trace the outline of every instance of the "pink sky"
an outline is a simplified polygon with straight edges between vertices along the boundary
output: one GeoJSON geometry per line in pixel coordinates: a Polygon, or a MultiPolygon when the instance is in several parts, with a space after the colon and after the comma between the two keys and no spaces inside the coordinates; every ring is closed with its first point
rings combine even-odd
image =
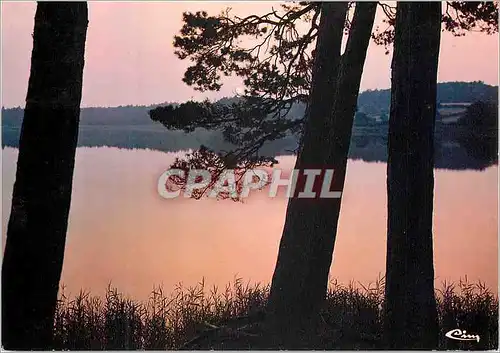
{"type": "MultiPolygon", "coordinates": [[[[240,83],[236,80],[229,80],[219,93],[198,93],[180,81],[189,62],[180,61],[174,54],[172,45],[173,37],[181,27],[182,11],[206,10],[213,15],[222,9],[230,5],[237,14],[262,13],[278,3],[255,3],[147,2],[142,3],[120,2],[90,2],[89,7],[89,24],[86,48],[86,57],[82,106],[107,106],[149,104],[170,101],[184,101],[189,99],[216,98],[233,95],[240,83]]],[[[28,79],[32,44],[33,20],[36,6],[36,2],[1,2],[2,107],[24,106],[28,79]]],[[[443,33],[440,57],[439,81],[469,81],[480,80],[493,85],[498,85],[498,35],[489,36],[479,33],[472,33],[460,38],[443,33]]],[[[390,87],[390,55],[384,55],[384,49],[371,43],[361,85],[361,90],[390,87]]]]}

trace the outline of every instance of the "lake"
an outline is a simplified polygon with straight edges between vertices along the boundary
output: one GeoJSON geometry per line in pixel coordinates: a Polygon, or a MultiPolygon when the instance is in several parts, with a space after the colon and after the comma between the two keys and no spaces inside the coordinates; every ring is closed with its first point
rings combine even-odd
{"type": "MultiPolygon", "coordinates": [[[[237,277],[250,282],[270,283],[273,272],[288,200],[282,197],[270,199],[265,192],[252,191],[253,195],[242,203],[225,200],[162,199],[157,192],[158,178],[179,154],[146,150],[130,150],[105,147],[77,148],[72,201],[62,280],[69,293],[74,294],[82,288],[102,295],[110,282],[126,294],[138,299],[146,299],[154,285],[162,285],[167,292],[181,282],[186,286],[194,285],[204,277],[205,283],[223,286],[237,277]]],[[[434,240],[436,283],[439,287],[443,281],[457,281],[467,275],[469,281],[481,280],[496,293],[498,285],[498,165],[479,171],[435,170],[435,185],[434,240]]],[[[352,280],[366,284],[374,281],[385,272],[386,234],[386,164],[349,160],[331,276],[346,284],[352,280]]],[[[18,149],[7,147],[2,150],[2,218],[4,239],[9,215],[18,149]]],[[[279,158],[281,168],[292,169],[294,156],[279,158]]]]}

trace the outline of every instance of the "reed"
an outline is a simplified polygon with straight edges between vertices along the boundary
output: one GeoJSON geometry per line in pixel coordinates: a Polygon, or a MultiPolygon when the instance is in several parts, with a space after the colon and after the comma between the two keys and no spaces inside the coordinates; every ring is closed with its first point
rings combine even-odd
{"type": "MultiPolygon", "coordinates": [[[[269,285],[243,283],[242,279],[236,279],[224,288],[212,287],[208,288],[203,280],[193,287],[177,286],[171,293],[165,293],[161,287],[154,287],[147,301],[137,301],[126,297],[110,284],[104,297],[94,296],[87,292],[81,291],[72,298],[67,297],[63,287],[60,293],[54,324],[54,349],[102,350],[115,349],[136,349],[159,350],[183,348],[194,339],[228,324],[259,317],[264,311],[269,290],[269,285]]],[[[382,338],[384,294],[383,277],[366,286],[355,282],[344,285],[332,279],[321,313],[322,326],[316,349],[384,349],[382,338]]],[[[482,283],[469,283],[466,278],[456,283],[445,283],[436,291],[440,328],[439,349],[498,349],[498,298],[482,283]],[[480,342],[470,342],[454,341],[445,337],[445,333],[456,327],[481,336],[480,342]]],[[[221,348],[208,346],[191,345],[190,348],[221,348]]]]}

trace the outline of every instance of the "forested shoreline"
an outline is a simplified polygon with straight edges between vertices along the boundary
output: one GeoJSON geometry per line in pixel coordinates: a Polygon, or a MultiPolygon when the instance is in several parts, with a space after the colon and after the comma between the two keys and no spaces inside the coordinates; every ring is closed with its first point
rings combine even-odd
{"type": "MultiPolygon", "coordinates": [[[[181,150],[198,149],[202,144],[216,151],[227,149],[231,146],[224,140],[221,132],[199,128],[191,133],[175,130],[168,130],[161,124],[150,119],[148,112],[156,107],[176,103],[165,103],[160,105],[82,108],[78,147],[116,147],[124,149],[150,149],[165,152],[175,152],[181,150]]],[[[451,82],[438,84],[438,100],[440,107],[437,118],[435,138],[436,148],[435,154],[436,168],[456,170],[472,169],[480,170],[497,163],[497,154],[487,151],[496,145],[495,126],[491,125],[491,137],[467,134],[468,127],[455,124],[459,118],[463,117],[469,105],[477,101],[497,106],[498,86],[490,86],[480,82],[451,82]]],[[[387,122],[385,118],[388,114],[390,95],[390,90],[369,90],[359,94],[358,105],[348,158],[370,162],[385,162],[387,158],[387,122]]],[[[2,147],[18,147],[23,110],[22,108],[2,109],[2,147]]],[[[298,142],[297,136],[289,135],[284,138],[267,143],[260,149],[262,154],[276,156],[293,154],[298,142]]],[[[289,119],[301,118],[306,108],[298,103],[289,113],[289,119]]],[[[224,98],[219,101],[222,105],[231,102],[235,98],[224,98]]]]}

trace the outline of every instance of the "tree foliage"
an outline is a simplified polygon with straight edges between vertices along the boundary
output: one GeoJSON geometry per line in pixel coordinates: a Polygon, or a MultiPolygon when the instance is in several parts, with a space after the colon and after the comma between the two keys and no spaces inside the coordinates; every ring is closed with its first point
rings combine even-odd
{"type": "MultiPolygon", "coordinates": [[[[203,145],[201,152],[176,161],[172,167],[189,169],[201,163],[200,158],[208,158],[215,163],[215,174],[221,173],[222,169],[237,166],[248,168],[258,166],[272,166],[276,161],[273,157],[260,155],[261,148],[268,142],[279,139],[291,134],[296,136],[300,142],[303,129],[303,118],[289,120],[286,116],[295,104],[307,104],[312,74],[312,64],[315,53],[313,49],[317,35],[320,10],[320,3],[299,2],[292,4],[286,4],[261,15],[254,14],[244,17],[234,16],[229,8],[216,15],[210,15],[204,11],[183,13],[183,25],[178,35],[174,37],[175,54],[182,60],[188,60],[192,63],[186,70],[183,81],[198,91],[219,90],[222,86],[223,77],[232,76],[241,77],[245,86],[245,92],[230,104],[225,105],[209,102],[188,102],[175,106],[159,107],[150,111],[151,119],[160,122],[169,129],[191,131],[198,127],[222,131],[224,138],[235,147],[228,151],[216,152],[203,145]]],[[[480,31],[489,34],[498,32],[498,4],[491,2],[453,2],[446,2],[442,18],[443,29],[451,32],[455,35],[463,35],[468,31],[480,31]]],[[[384,14],[383,25],[375,28],[372,38],[376,44],[390,46],[394,39],[395,7],[391,3],[380,2],[379,6],[384,14]]],[[[345,32],[349,31],[355,3],[353,1],[345,25],[345,32]]]]}
{"type": "MultiPolygon", "coordinates": [[[[474,31],[477,32],[483,32],[491,35],[498,32],[498,2],[451,1],[443,3],[444,9],[441,18],[443,29],[450,32],[456,36],[463,36],[468,32],[474,31]]],[[[386,47],[386,54],[389,53],[388,47],[394,43],[396,7],[383,3],[379,3],[385,16],[382,21],[384,28],[377,26],[372,37],[375,43],[386,47]]]]}

